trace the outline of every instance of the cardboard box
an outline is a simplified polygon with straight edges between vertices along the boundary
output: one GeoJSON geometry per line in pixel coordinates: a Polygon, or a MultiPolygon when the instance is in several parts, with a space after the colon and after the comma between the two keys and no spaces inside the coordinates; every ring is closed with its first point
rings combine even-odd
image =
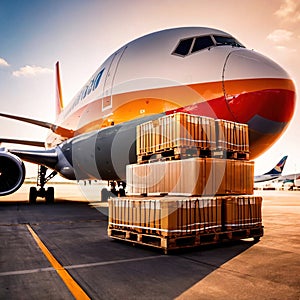
{"type": "Polygon", "coordinates": [[[188,147],[215,150],[216,148],[216,137],[215,120],[211,118],[183,113],[182,112],[164,116],[156,120],[150,121],[137,126],[137,155],[142,155],[146,154],[157,153],[171,149],[181,147],[188,147]]]}
{"type": "Polygon", "coordinates": [[[261,213],[262,205],[262,197],[256,196],[233,196],[231,197],[227,197],[224,201],[224,225],[226,230],[232,230],[256,227],[262,226],[262,211],[261,213]]]}
{"type": "Polygon", "coordinates": [[[128,195],[134,195],[149,194],[147,195],[162,194],[192,196],[203,196],[241,194],[253,194],[254,176],[254,163],[249,161],[239,160],[228,160],[216,158],[198,158],[200,157],[181,160],[176,160],[143,164],[138,164],[128,165],[126,168],[127,189],[128,195]]]}
{"type": "Polygon", "coordinates": [[[205,233],[222,231],[222,197],[192,198],[173,197],[153,198],[142,198],[136,197],[134,198],[109,198],[109,228],[116,228],[129,230],[146,233],[154,233],[163,236],[170,236],[187,235],[193,233],[201,232],[205,233]]]}
{"type": "Polygon", "coordinates": [[[230,121],[218,119],[219,120],[215,120],[216,131],[217,139],[216,137],[217,145],[217,149],[220,150],[231,151],[236,152],[249,153],[249,140],[248,125],[246,124],[238,123],[230,121]]]}

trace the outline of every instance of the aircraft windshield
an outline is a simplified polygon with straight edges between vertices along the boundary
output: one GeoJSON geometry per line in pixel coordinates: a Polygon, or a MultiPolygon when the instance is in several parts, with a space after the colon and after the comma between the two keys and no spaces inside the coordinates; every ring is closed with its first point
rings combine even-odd
{"type": "Polygon", "coordinates": [[[214,38],[216,42],[216,46],[225,45],[230,45],[236,47],[245,47],[240,43],[235,39],[236,38],[225,36],[215,36],[214,34],[213,38],[214,38]]]}
{"type": "Polygon", "coordinates": [[[175,51],[174,52],[179,55],[184,56],[188,54],[190,50],[191,46],[193,42],[193,38],[191,38],[182,40],[181,41],[178,45],[175,51]]]}
{"type": "Polygon", "coordinates": [[[195,39],[191,53],[193,53],[212,46],[214,45],[214,43],[210,36],[201,36],[203,37],[199,37],[195,38],[195,39]]]}
{"type": "Polygon", "coordinates": [[[175,49],[172,54],[184,57],[196,52],[200,51],[204,49],[210,49],[211,47],[218,46],[227,46],[229,45],[233,47],[241,47],[246,48],[234,38],[230,36],[229,36],[228,36],[206,35],[208,36],[202,36],[186,38],[181,40],[177,45],[175,49]]]}

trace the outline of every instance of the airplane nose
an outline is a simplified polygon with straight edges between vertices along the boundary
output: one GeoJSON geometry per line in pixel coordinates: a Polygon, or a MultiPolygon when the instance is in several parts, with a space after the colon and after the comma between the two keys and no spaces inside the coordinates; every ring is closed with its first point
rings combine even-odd
{"type": "Polygon", "coordinates": [[[231,52],[227,57],[223,68],[222,79],[223,91],[227,106],[236,122],[248,123],[250,135],[250,140],[255,141],[255,144],[265,143],[256,149],[252,148],[253,157],[260,153],[263,148],[267,148],[277,140],[284,131],[292,117],[295,109],[296,96],[294,84],[290,77],[285,70],[276,63],[268,58],[254,51],[243,49],[239,49],[231,52]]]}
{"type": "Polygon", "coordinates": [[[233,50],[227,57],[223,69],[223,91],[228,106],[236,121],[246,123],[254,129],[268,131],[276,130],[276,127],[284,127],[291,119],[293,115],[295,107],[295,87],[293,82],[285,70],[273,61],[266,57],[253,51],[245,49],[233,50]],[[269,121],[269,127],[261,126],[264,121],[269,121]]]}

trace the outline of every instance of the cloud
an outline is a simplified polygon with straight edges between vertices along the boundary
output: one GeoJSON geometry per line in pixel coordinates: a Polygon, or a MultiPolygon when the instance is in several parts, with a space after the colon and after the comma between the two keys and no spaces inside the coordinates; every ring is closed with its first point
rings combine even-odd
{"type": "Polygon", "coordinates": [[[275,15],[284,21],[295,22],[300,21],[300,2],[297,0],[284,0],[280,7],[275,13],[275,15]]]}
{"type": "Polygon", "coordinates": [[[276,29],[267,36],[267,40],[268,39],[276,43],[279,43],[286,42],[290,41],[293,36],[293,32],[283,29],[276,29]]]}
{"type": "Polygon", "coordinates": [[[5,66],[6,67],[10,65],[8,63],[5,59],[1,58],[0,58],[0,66],[5,66]]]}
{"type": "Polygon", "coordinates": [[[36,76],[44,74],[48,74],[53,73],[53,70],[48,68],[45,68],[37,66],[32,65],[32,66],[27,65],[23,67],[22,67],[18,70],[13,72],[13,76],[18,77],[29,77],[36,76]]]}
{"type": "Polygon", "coordinates": [[[290,48],[283,46],[279,45],[274,47],[279,51],[283,53],[289,54],[297,52],[298,51],[294,48],[290,48]]]}

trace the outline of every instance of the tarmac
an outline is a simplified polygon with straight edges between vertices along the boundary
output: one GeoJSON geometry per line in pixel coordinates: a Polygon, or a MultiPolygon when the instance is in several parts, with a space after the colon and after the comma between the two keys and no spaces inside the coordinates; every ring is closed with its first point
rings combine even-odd
{"type": "Polygon", "coordinates": [[[0,198],[0,299],[187,299],[300,299],[300,191],[256,191],[256,194],[263,196],[263,223],[265,231],[264,235],[258,243],[254,243],[251,239],[238,242],[199,248],[167,255],[147,247],[140,247],[110,239],[107,235],[107,212],[105,207],[100,209],[97,204],[85,201],[77,186],[61,184],[56,186],[56,201],[53,205],[42,202],[32,205],[27,202],[29,186],[24,186],[16,194],[0,198]]]}

